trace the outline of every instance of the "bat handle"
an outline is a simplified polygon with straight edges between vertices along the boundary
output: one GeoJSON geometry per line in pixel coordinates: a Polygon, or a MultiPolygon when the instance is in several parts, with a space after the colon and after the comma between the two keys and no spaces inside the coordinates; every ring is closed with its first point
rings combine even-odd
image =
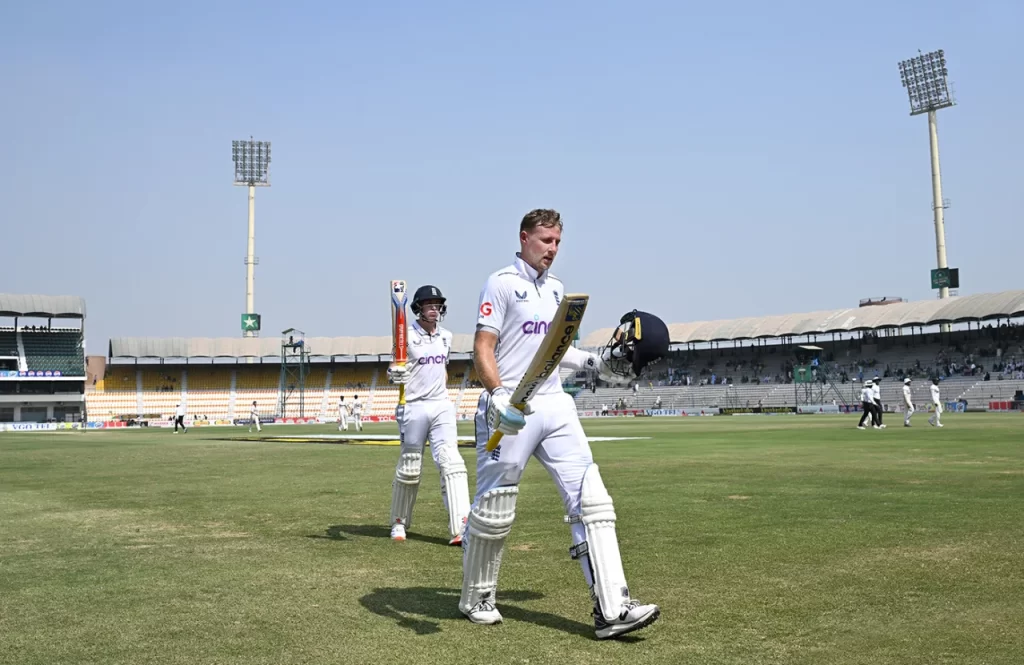
{"type": "MultiPolygon", "coordinates": [[[[406,403],[405,392],[405,385],[403,384],[398,385],[399,391],[399,397],[398,404],[403,407],[406,403]]],[[[404,367],[406,363],[402,362],[397,364],[404,367]]]]}
{"type": "Polygon", "coordinates": [[[492,452],[499,444],[504,435],[502,431],[495,431],[488,440],[486,446],[486,452],[492,452]]]}

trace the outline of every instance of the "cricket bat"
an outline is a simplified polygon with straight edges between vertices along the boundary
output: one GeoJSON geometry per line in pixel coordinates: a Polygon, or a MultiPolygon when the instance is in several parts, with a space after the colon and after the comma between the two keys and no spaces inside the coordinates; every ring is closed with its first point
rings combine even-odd
{"type": "MultiPolygon", "coordinates": [[[[511,406],[521,409],[532,399],[537,389],[554,373],[558,371],[558,365],[571,345],[579,328],[590,297],[584,294],[565,294],[562,299],[545,336],[528,369],[517,386],[510,399],[511,406]]],[[[503,432],[497,431],[488,439],[486,450],[493,451],[499,444],[503,436],[503,432]]]]}
{"type": "MultiPolygon", "coordinates": [[[[407,294],[407,286],[405,280],[392,280],[390,284],[390,293],[392,309],[393,355],[394,364],[404,366],[407,361],[407,325],[406,316],[407,294]]],[[[399,385],[399,407],[404,409],[405,401],[405,385],[399,385]]]]}

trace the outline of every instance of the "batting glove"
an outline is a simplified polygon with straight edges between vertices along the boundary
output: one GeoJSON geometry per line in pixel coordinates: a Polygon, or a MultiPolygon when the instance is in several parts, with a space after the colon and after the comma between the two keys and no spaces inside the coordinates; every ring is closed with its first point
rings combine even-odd
{"type": "Polygon", "coordinates": [[[408,378],[408,368],[403,365],[390,365],[387,371],[389,381],[394,384],[399,385],[405,384],[408,378]]]}
{"type": "Polygon", "coordinates": [[[526,425],[524,412],[510,404],[511,392],[504,387],[496,389],[491,395],[487,412],[487,422],[491,429],[499,431],[506,435],[514,435],[526,425]]]}

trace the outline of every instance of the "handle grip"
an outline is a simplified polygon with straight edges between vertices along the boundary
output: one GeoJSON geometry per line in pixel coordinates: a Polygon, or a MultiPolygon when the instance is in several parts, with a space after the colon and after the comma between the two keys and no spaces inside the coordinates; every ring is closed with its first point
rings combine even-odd
{"type": "Polygon", "coordinates": [[[486,446],[486,450],[491,453],[499,444],[504,435],[502,431],[496,431],[488,440],[486,446]]]}

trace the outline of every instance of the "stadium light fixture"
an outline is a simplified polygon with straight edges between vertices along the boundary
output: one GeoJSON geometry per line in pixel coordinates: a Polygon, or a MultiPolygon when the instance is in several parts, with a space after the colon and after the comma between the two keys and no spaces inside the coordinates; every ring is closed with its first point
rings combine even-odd
{"type": "Polygon", "coordinates": [[[256,337],[259,332],[259,326],[246,325],[246,321],[258,321],[260,317],[251,318],[244,315],[254,315],[254,266],[259,262],[254,253],[255,237],[254,215],[255,211],[255,187],[270,187],[269,166],[271,159],[271,143],[267,141],[255,141],[251,136],[250,139],[232,141],[232,156],[234,164],[234,186],[248,186],[248,225],[247,254],[245,258],[246,272],[246,309],[243,315],[243,337],[256,337]]]}
{"type": "MultiPolygon", "coordinates": [[[[948,205],[942,196],[937,130],[936,111],[956,105],[947,79],[948,73],[944,51],[940,49],[914,57],[899,63],[902,86],[907,89],[912,116],[927,113],[929,130],[933,197],[932,203],[936,240],[937,267],[942,271],[948,269],[944,230],[944,210],[948,205]]],[[[939,298],[949,297],[949,287],[940,287],[939,298]]],[[[943,331],[949,331],[949,324],[943,324],[943,331]]]]}
{"type": "Polygon", "coordinates": [[[943,49],[938,50],[899,62],[899,66],[902,85],[907,89],[912,116],[953,106],[955,102],[947,81],[948,73],[943,49]]]}

